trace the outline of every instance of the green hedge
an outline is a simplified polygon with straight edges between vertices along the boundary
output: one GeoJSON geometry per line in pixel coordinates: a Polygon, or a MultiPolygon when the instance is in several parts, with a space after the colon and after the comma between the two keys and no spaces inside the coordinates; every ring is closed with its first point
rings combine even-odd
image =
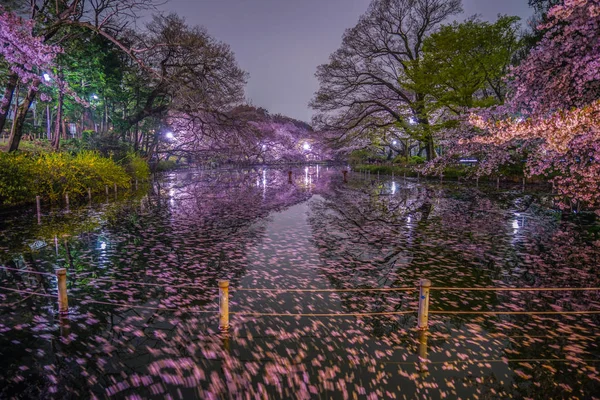
{"type": "Polygon", "coordinates": [[[111,188],[116,184],[118,188],[126,189],[130,187],[131,178],[144,179],[148,177],[148,167],[141,164],[144,160],[132,156],[130,163],[123,167],[117,164],[113,160],[100,156],[97,152],[83,151],[75,155],[64,153],[46,153],[36,154],[20,153],[16,154],[0,152],[0,204],[13,205],[30,202],[38,195],[51,201],[56,201],[61,198],[67,193],[73,198],[86,196],[89,187],[93,193],[104,192],[106,184],[111,188]]]}

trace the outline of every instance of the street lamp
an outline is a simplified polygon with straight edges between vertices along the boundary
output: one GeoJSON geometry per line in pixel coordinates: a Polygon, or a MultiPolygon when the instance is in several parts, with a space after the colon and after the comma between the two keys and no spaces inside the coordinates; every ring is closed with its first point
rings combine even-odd
{"type": "Polygon", "coordinates": [[[98,100],[99,97],[95,94],[92,94],[91,97],[92,99],[97,100],[98,100]]]}
{"type": "Polygon", "coordinates": [[[303,146],[303,149],[306,151],[310,150],[310,144],[307,142],[305,142],[303,146]]]}
{"type": "Polygon", "coordinates": [[[43,76],[44,80],[47,82],[49,82],[51,79],[50,75],[48,73],[44,73],[43,76]]]}
{"type": "Polygon", "coordinates": [[[166,138],[170,140],[174,139],[174,135],[172,131],[171,133],[170,131],[165,134],[166,138]]]}

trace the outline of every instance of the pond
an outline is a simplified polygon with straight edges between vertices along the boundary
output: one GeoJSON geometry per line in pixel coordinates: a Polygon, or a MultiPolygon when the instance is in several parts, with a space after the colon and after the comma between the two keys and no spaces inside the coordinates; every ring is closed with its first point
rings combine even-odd
{"type": "Polygon", "coordinates": [[[0,398],[303,398],[589,398],[600,393],[600,290],[506,291],[497,288],[599,288],[600,225],[592,216],[565,217],[548,207],[552,198],[542,189],[522,192],[520,184],[494,186],[370,176],[351,171],[345,183],[340,167],[310,166],[294,168],[290,184],[287,170],[272,168],[212,171],[190,170],[168,174],[136,191],[96,198],[69,210],[44,208],[39,223],[34,208],[0,214],[0,398]],[[418,283],[423,277],[432,281],[429,328],[425,333],[417,331],[418,283]],[[219,331],[218,280],[230,281],[231,328],[225,335],[219,331]],[[56,268],[67,268],[69,315],[60,317],[57,304],[56,268]]]}

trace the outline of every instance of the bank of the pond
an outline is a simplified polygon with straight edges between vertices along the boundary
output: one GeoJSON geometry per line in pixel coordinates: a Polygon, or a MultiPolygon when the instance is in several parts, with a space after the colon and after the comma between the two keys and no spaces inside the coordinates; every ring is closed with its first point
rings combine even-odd
{"type": "MultiPolygon", "coordinates": [[[[355,171],[365,171],[373,174],[390,175],[394,175],[411,177],[424,176],[418,168],[423,166],[418,164],[412,165],[369,164],[359,164],[352,166],[355,171]]],[[[446,167],[442,175],[444,179],[453,180],[471,180],[475,179],[472,171],[472,167],[467,165],[461,166],[446,167]]],[[[515,169],[503,171],[500,174],[480,177],[480,181],[485,182],[494,182],[499,178],[504,181],[518,182],[522,181],[524,175],[522,170],[515,169]]],[[[548,182],[538,175],[533,177],[528,177],[527,181],[531,183],[543,183],[548,182]]],[[[435,176],[428,175],[433,178],[435,176]]]]}
{"type": "Polygon", "coordinates": [[[72,154],[64,152],[44,152],[36,154],[24,152],[18,153],[0,153],[0,206],[15,206],[35,202],[36,195],[47,201],[55,202],[64,197],[67,192],[72,199],[82,198],[88,195],[88,190],[93,194],[104,192],[106,187],[125,189],[130,188],[132,180],[146,180],[149,176],[149,169],[146,161],[137,155],[132,153],[118,163],[110,158],[103,157],[96,152],[82,151],[76,154],[72,154]]]}

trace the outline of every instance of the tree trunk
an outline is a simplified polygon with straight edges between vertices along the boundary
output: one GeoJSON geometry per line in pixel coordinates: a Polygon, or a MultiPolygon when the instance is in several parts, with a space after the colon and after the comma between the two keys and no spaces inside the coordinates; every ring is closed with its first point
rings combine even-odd
{"type": "Polygon", "coordinates": [[[46,107],[46,111],[47,137],[48,141],[51,141],[52,137],[51,128],[51,115],[50,106],[48,103],[46,107]]]}
{"type": "Polygon", "coordinates": [[[60,145],[60,136],[61,130],[62,116],[63,100],[64,94],[59,89],[59,94],[57,108],[55,124],[53,146],[55,150],[58,150],[60,145]]]}
{"type": "Polygon", "coordinates": [[[22,104],[19,108],[15,116],[15,119],[9,140],[8,147],[8,151],[11,152],[18,150],[19,145],[23,134],[23,130],[26,116],[29,109],[37,92],[37,89],[40,83],[40,79],[35,79],[32,83],[22,104]]]}
{"type": "Polygon", "coordinates": [[[426,139],[426,149],[427,161],[432,161],[435,157],[435,151],[433,137],[429,134],[426,139]]]}
{"type": "Polygon", "coordinates": [[[4,93],[2,102],[0,104],[0,134],[3,130],[9,113],[13,95],[17,84],[18,78],[16,74],[11,74],[8,78],[4,93]]]}

